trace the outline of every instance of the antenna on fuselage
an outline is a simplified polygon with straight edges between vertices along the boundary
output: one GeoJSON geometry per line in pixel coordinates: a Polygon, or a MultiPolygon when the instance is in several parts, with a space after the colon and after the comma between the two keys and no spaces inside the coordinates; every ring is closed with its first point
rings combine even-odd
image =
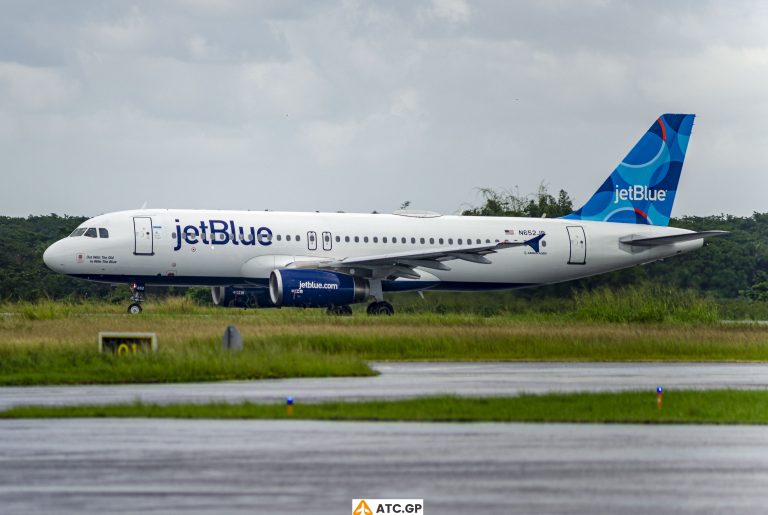
{"type": "Polygon", "coordinates": [[[146,209],[148,203],[149,202],[145,200],[141,207],[139,208],[142,209],[146,209]]]}

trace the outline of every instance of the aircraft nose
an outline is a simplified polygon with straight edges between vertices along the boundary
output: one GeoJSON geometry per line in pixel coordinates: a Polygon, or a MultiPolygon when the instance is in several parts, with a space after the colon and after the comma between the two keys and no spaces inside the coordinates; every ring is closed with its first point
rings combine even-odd
{"type": "Polygon", "coordinates": [[[63,269],[64,265],[60,242],[56,242],[46,249],[43,255],[43,260],[47,267],[54,271],[59,272],[63,269]]]}

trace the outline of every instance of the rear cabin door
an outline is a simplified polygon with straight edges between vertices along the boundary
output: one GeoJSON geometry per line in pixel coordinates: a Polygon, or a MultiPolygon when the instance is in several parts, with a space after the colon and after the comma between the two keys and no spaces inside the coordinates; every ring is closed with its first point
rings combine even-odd
{"type": "Polygon", "coordinates": [[[315,231],[309,231],[307,234],[307,240],[308,250],[312,251],[317,250],[317,236],[315,231]]]}
{"type": "Polygon", "coordinates": [[[152,221],[151,217],[133,217],[135,241],[134,255],[154,255],[152,221]]]}
{"type": "Polygon", "coordinates": [[[331,233],[326,231],[322,233],[322,246],[324,251],[331,251],[332,249],[332,237],[331,233]]]}
{"type": "Polygon", "coordinates": [[[586,239],[583,227],[579,226],[568,226],[567,229],[570,242],[570,252],[568,264],[582,265],[586,264],[586,239]]]}

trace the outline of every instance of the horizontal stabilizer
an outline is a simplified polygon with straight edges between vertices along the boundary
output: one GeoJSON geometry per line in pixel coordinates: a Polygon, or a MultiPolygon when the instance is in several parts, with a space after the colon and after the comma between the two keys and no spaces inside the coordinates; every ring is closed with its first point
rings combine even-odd
{"type": "Polygon", "coordinates": [[[632,235],[621,239],[621,243],[633,246],[651,247],[672,244],[680,242],[691,241],[705,238],[726,235],[728,231],[711,230],[711,231],[694,232],[690,233],[665,236],[655,237],[644,237],[636,235],[632,235]]]}

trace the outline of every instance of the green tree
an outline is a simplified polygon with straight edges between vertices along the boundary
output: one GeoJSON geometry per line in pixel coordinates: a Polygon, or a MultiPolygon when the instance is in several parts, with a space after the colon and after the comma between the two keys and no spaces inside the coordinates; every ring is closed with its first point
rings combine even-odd
{"type": "Polygon", "coordinates": [[[573,211],[572,201],[566,190],[560,190],[556,198],[548,192],[547,186],[542,183],[536,194],[526,196],[520,194],[516,187],[514,191],[497,191],[490,188],[481,188],[479,191],[485,202],[480,206],[463,210],[462,215],[469,216],[498,216],[543,217],[553,218],[563,216],[573,211]]]}

